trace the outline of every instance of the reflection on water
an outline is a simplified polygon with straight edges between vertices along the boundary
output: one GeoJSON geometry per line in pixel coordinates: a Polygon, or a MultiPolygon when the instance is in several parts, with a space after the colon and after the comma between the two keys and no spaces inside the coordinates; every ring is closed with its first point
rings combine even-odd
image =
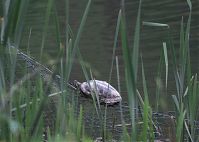
{"type": "MultiPolygon", "coordinates": [[[[82,55],[87,66],[90,67],[93,72],[95,78],[101,80],[108,80],[109,76],[114,36],[117,19],[117,15],[120,8],[120,1],[112,0],[93,0],[91,6],[85,27],[84,28],[79,46],[82,55]]],[[[148,21],[152,22],[165,23],[170,25],[172,30],[172,34],[176,48],[176,50],[179,46],[179,40],[180,22],[183,15],[186,22],[189,11],[186,1],[176,0],[154,1],[156,0],[144,0],[142,6],[142,21],[148,21]]],[[[156,86],[155,82],[160,55],[162,48],[162,44],[165,40],[165,29],[152,27],[147,27],[141,26],[140,50],[143,58],[148,88],[150,93],[151,103],[154,107],[156,103],[154,99],[156,86]]],[[[30,52],[33,57],[39,59],[45,13],[46,1],[32,0],[30,6],[26,19],[26,27],[24,31],[24,35],[21,48],[26,49],[30,29],[31,29],[30,48],[30,52]]],[[[191,61],[193,65],[193,72],[198,73],[198,40],[199,42],[198,33],[199,25],[198,21],[199,11],[198,12],[199,4],[197,0],[192,1],[193,6],[190,41],[191,55],[191,61]]],[[[56,37],[55,20],[52,12],[50,19],[49,26],[47,34],[42,62],[47,65],[51,61],[55,60],[59,52],[59,48],[55,38],[56,37]]],[[[129,44],[132,49],[133,37],[139,1],[126,0],[126,15],[129,39],[129,44]]],[[[87,0],[77,1],[79,0],[70,1],[70,13],[69,22],[75,34],[77,32],[87,0]]],[[[162,92],[161,97],[162,98],[161,109],[166,111],[173,110],[173,106],[171,102],[171,95],[175,95],[175,84],[172,70],[170,67],[169,70],[168,91],[162,92]]],[[[116,54],[119,59],[119,64],[121,87],[121,93],[125,103],[127,100],[127,96],[125,83],[124,67],[120,40],[117,46],[116,54]]],[[[56,1],[56,6],[61,32],[61,40],[64,45],[65,39],[65,7],[64,0],[56,1]]],[[[75,79],[81,81],[85,80],[85,79],[80,66],[77,60],[75,59],[71,75],[71,80],[75,79]]],[[[111,83],[113,86],[117,87],[116,67],[114,66],[111,83]]],[[[142,84],[139,77],[138,84],[138,88],[142,89],[142,84]]]]}

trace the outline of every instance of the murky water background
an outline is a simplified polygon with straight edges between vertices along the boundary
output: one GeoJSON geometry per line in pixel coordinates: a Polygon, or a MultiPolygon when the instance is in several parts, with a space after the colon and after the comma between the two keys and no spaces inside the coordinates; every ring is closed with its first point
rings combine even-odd
{"type": "MultiPolygon", "coordinates": [[[[81,52],[85,62],[92,70],[95,78],[101,80],[107,80],[108,82],[110,69],[112,54],[113,43],[117,18],[120,7],[120,1],[110,0],[109,1],[103,0],[93,0],[91,6],[85,27],[84,28],[79,46],[81,52]]],[[[170,25],[172,29],[172,35],[175,40],[176,50],[179,46],[179,38],[180,24],[182,16],[187,20],[189,9],[186,0],[167,0],[163,1],[145,0],[142,3],[142,16],[141,21],[148,21],[152,22],[165,23],[170,25]]],[[[148,88],[152,99],[151,103],[155,104],[154,100],[156,83],[155,82],[160,55],[162,48],[162,44],[165,40],[166,35],[165,33],[165,29],[161,28],[141,26],[140,50],[143,58],[148,88]]],[[[26,27],[24,31],[24,35],[21,48],[23,49],[27,49],[28,41],[28,36],[31,30],[30,44],[29,46],[31,55],[37,59],[39,59],[43,29],[44,26],[46,1],[41,1],[37,0],[31,2],[26,19],[26,27]]],[[[198,48],[199,25],[198,18],[199,14],[198,10],[199,4],[197,0],[192,0],[193,8],[190,39],[191,59],[194,73],[198,72],[198,48]]],[[[56,40],[55,20],[52,13],[50,19],[49,26],[46,39],[44,51],[44,55],[42,59],[43,64],[48,64],[52,61],[55,60],[58,54],[59,48],[56,43],[56,40]]],[[[82,1],[72,0],[70,4],[69,22],[75,35],[77,32],[87,1],[83,0],[82,1]]],[[[132,49],[134,31],[138,7],[139,2],[138,0],[134,1],[126,0],[126,15],[129,39],[129,45],[132,49]]],[[[56,7],[60,24],[62,45],[65,43],[65,29],[66,25],[65,14],[65,2],[63,1],[56,1],[56,7]]],[[[121,93],[124,100],[127,100],[127,96],[126,92],[125,83],[124,67],[122,54],[121,43],[118,42],[116,53],[119,59],[119,64],[121,87],[121,93]]],[[[71,80],[75,80],[84,81],[85,79],[80,66],[76,59],[74,63],[71,76],[71,80]]],[[[168,85],[168,93],[162,93],[162,98],[170,98],[170,95],[175,95],[175,84],[171,67],[169,66],[170,71],[168,85]]],[[[116,67],[114,66],[112,78],[111,82],[113,86],[117,87],[116,67]]],[[[167,110],[171,110],[171,101],[162,103],[162,107],[167,110]]],[[[138,87],[142,89],[141,77],[138,81],[138,87]]]]}
{"type": "MultiPolygon", "coordinates": [[[[79,46],[81,52],[85,62],[91,69],[96,79],[108,81],[112,55],[112,51],[117,17],[120,7],[120,1],[114,0],[93,0],[91,6],[85,27],[84,28],[79,46]]],[[[186,22],[189,12],[188,6],[185,0],[166,0],[162,1],[148,0],[144,0],[142,4],[142,16],[141,21],[148,21],[169,24],[173,30],[172,35],[177,49],[179,46],[179,35],[181,18],[183,16],[186,22]]],[[[141,26],[140,49],[143,59],[148,88],[149,90],[150,102],[154,109],[156,104],[155,95],[155,90],[156,86],[155,82],[160,54],[163,47],[162,44],[165,40],[166,34],[164,29],[161,28],[141,26]]],[[[44,22],[46,1],[32,0],[26,17],[26,21],[23,39],[22,40],[21,49],[26,50],[28,46],[28,37],[31,30],[31,34],[29,48],[31,56],[39,59],[44,22]]],[[[199,65],[198,58],[199,48],[198,44],[199,40],[199,23],[198,19],[199,13],[199,1],[194,0],[192,1],[193,7],[191,29],[190,42],[191,60],[193,68],[193,73],[198,73],[199,65]]],[[[43,58],[41,62],[53,69],[53,65],[48,65],[55,60],[58,54],[59,48],[56,43],[56,38],[55,40],[56,33],[53,13],[50,19],[49,26],[46,39],[43,58]]],[[[84,10],[86,6],[87,0],[72,0],[70,3],[70,12],[69,23],[76,35],[84,10]]],[[[139,1],[126,0],[126,15],[129,39],[129,45],[132,49],[134,31],[138,7],[139,1]]],[[[171,66],[169,66],[169,72],[168,89],[166,92],[163,88],[161,95],[161,103],[160,110],[165,111],[174,110],[174,105],[170,95],[175,95],[176,92],[175,87],[175,83],[171,66]]],[[[119,60],[119,66],[121,86],[121,93],[124,103],[128,101],[125,83],[124,67],[122,54],[121,43],[118,42],[116,53],[119,60]]],[[[65,15],[65,5],[64,0],[56,1],[56,6],[61,32],[61,38],[63,45],[65,42],[65,30],[66,26],[65,15]]],[[[71,80],[75,79],[84,82],[85,78],[77,60],[75,60],[71,74],[71,80]]],[[[111,83],[115,87],[117,88],[116,66],[114,66],[111,83]]],[[[138,79],[138,88],[142,90],[142,82],[140,76],[138,79]]],[[[90,107],[89,103],[84,103],[87,107],[89,112],[90,107]]],[[[170,58],[169,61],[171,63],[170,58]]]]}

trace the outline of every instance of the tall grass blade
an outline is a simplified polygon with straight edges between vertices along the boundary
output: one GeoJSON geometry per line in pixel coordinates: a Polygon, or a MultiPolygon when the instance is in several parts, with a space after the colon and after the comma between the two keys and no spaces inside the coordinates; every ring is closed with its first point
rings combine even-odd
{"type": "Polygon", "coordinates": [[[167,49],[166,42],[163,42],[163,47],[165,60],[166,76],[165,75],[166,83],[166,87],[167,89],[168,76],[168,60],[167,49]]]}
{"type": "Polygon", "coordinates": [[[141,23],[145,26],[149,26],[158,27],[165,27],[169,28],[169,25],[167,24],[160,23],[148,22],[144,21],[141,23]]]}
{"type": "Polygon", "coordinates": [[[140,26],[141,22],[140,24],[141,16],[141,8],[142,0],[140,0],[138,11],[136,22],[134,37],[133,49],[132,60],[134,70],[135,82],[137,79],[138,66],[139,54],[139,49],[140,33],[140,26]]]}
{"type": "Polygon", "coordinates": [[[8,26],[8,20],[9,16],[7,15],[10,13],[8,13],[11,3],[10,5],[10,0],[6,0],[8,1],[2,1],[2,3],[1,3],[3,6],[2,5],[3,9],[3,19],[1,25],[1,44],[5,43],[4,44],[4,46],[7,41],[7,38],[8,34],[6,30],[10,29],[6,26],[8,26]]]}
{"type": "Polygon", "coordinates": [[[79,43],[80,38],[84,25],[85,25],[88,14],[90,8],[91,2],[91,0],[88,0],[88,2],[85,10],[80,24],[77,34],[74,44],[74,48],[78,48],[77,47],[79,43]]]}
{"type": "MultiPolygon", "coordinates": [[[[81,34],[83,30],[84,25],[85,25],[88,13],[90,8],[91,2],[91,0],[88,0],[88,2],[82,18],[78,31],[75,39],[74,44],[72,51],[71,59],[71,63],[73,63],[73,60],[75,55],[77,51],[78,45],[80,40],[81,34]]],[[[72,66],[70,69],[71,71],[72,66]]]]}
{"type": "Polygon", "coordinates": [[[121,35],[122,49],[123,55],[125,66],[125,75],[127,87],[128,96],[130,112],[132,122],[132,141],[134,141],[136,140],[136,136],[135,132],[136,128],[135,119],[135,114],[134,110],[135,106],[136,86],[133,66],[132,63],[131,56],[128,45],[127,40],[126,25],[124,15],[124,13],[122,13],[121,22],[121,26],[120,31],[121,29],[121,35]]]}
{"type": "MultiPolygon", "coordinates": [[[[104,110],[104,117],[103,117],[103,132],[102,132],[103,140],[106,140],[108,135],[107,135],[107,127],[106,127],[107,126],[107,121],[106,121],[107,120],[107,104],[105,105],[105,110],[104,110]]],[[[115,121],[113,120],[113,121],[115,121]]],[[[114,118],[113,118],[114,119],[114,118]]]]}
{"type": "MultiPolygon", "coordinates": [[[[197,73],[194,77],[194,78],[189,85],[190,89],[189,87],[188,96],[188,101],[186,101],[187,105],[186,108],[188,116],[187,116],[189,120],[190,131],[192,139],[197,139],[193,137],[196,137],[195,131],[196,132],[195,124],[195,120],[199,119],[198,118],[198,107],[199,107],[198,103],[199,95],[198,96],[199,88],[197,73]]],[[[188,130],[187,132],[189,132],[188,130]]]]}
{"type": "Polygon", "coordinates": [[[191,136],[191,134],[187,124],[185,120],[184,123],[184,124],[187,132],[190,140],[192,141],[190,142],[194,142],[192,138],[194,136],[191,136]]]}
{"type": "MultiPolygon", "coordinates": [[[[121,95],[120,79],[119,66],[118,56],[115,57],[116,62],[116,66],[117,76],[117,83],[118,87],[118,91],[121,95]]],[[[122,106],[121,101],[119,105],[120,105],[120,111],[121,113],[120,112],[121,117],[121,121],[124,125],[124,119],[122,106]]]]}
{"type": "Polygon", "coordinates": [[[96,103],[96,99],[97,101],[97,105],[100,111],[100,105],[99,94],[97,89],[98,89],[96,84],[95,79],[93,76],[91,69],[90,68],[90,72],[91,80],[94,80],[94,90],[93,94],[91,93],[92,94],[94,103],[96,103]]]}
{"type": "Polygon", "coordinates": [[[171,59],[172,63],[171,61],[172,64],[174,75],[176,85],[177,91],[177,92],[178,97],[180,93],[179,88],[179,81],[177,73],[178,75],[178,69],[177,60],[176,53],[174,45],[173,40],[171,37],[170,28],[167,33],[167,43],[168,47],[171,51],[171,59]]]}
{"type": "Polygon", "coordinates": [[[188,55],[187,62],[187,77],[188,79],[191,78],[191,71],[190,58],[189,43],[190,30],[191,22],[192,8],[192,4],[190,0],[187,0],[187,2],[189,6],[190,9],[189,16],[187,23],[186,31],[185,36],[185,45],[188,49],[187,50],[188,54],[187,57],[188,55]]]}
{"type": "Polygon", "coordinates": [[[148,137],[149,136],[150,136],[149,139],[150,141],[154,140],[153,127],[156,128],[156,127],[152,119],[152,112],[151,108],[149,104],[149,100],[147,88],[147,85],[145,77],[144,69],[143,60],[142,62],[142,79],[143,85],[144,95],[144,99],[143,112],[144,110],[143,115],[144,115],[143,117],[144,125],[142,133],[142,137],[143,139],[141,140],[146,141],[147,141],[148,137]]]}
{"type": "Polygon", "coordinates": [[[16,23],[15,32],[14,32],[15,34],[14,39],[15,47],[18,47],[20,43],[21,39],[22,31],[24,26],[24,22],[25,14],[27,13],[27,9],[29,5],[29,0],[24,0],[20,2],[19,1],[20,8],[19,6],[18,17],[16,23]]]}
{"type": "MultiPolygon", "coordinates": [[[[88,82],[90,80],[89,77],[88,73],[84,65],[84,61],[82,56],[78,48],[77,50],[78,58],[82,69],[85,77],[88,82]]],[[[95,96],[92,92],[91,96],[92,94],[93,103],[94,101],[94,106],[96,110],[96,112],[99,118],[100,116],[100,111],[99,113],[98,109],[95,97],[93,96],[95,96]]]]}
{"type": "Polygon", "coordinates": [[[148,125],[148,108],[149,110],[148,106],[149,108],[148,96],[148,92],[147,90],[145,77],[144,70],[143,61],[142,64],[142,78],[143,86],[144,94],[144,98],[143,113],[143,120],[144,124],[142,132],[142,138],[141,136],[142,141],[147,141],[147,137],[148,125]]]}
{"type": "Polygon", "coordinates": [[[44,48],[45,46],[46,37],[49,23],[50,15],[51,15],[51,11],[53,4],[54,0],[48,0],[47,7],[45,15],[45,19],[44,28],[42,34],[41,51],[40,49],[40,59],[42,57],[44,48]]]}
{"type": "Polygon", "coordinates": [[[176,96],[174,95],[172,95],[173,100],[176,106],[178,113],[180,111],[180,107],[179,102],[176,96]]]}
{"type": "Polygon", "coordinates": [[[117,21],[116,29],[114,39],[113,51],[112,55],[112,59],[110,71],[109,78],[109,84],[111,82],[112,72],[114,62],[115,58],[115,51],[117,46],[117,42],[120,25],[121,17],[121,10],[119,10],[117,21]]]}
{"type": "Polygon", "coordinates": [[[80,142],[81,140],[82,130],[83,124],[82,119],[83,121],[83,110],[82,106],[80,106],[80,110],[78,119],[77,128],[77,137],[80,142]]]}
{"type": "Polygon", "coordinates": [[[191,0],[187,0],[188,5],[190,9],[190,13],[192,10],[192,5],[191,0]]]}
{"type": "MultiPolygon", "coordinates": [[[[3,94],[3,90],[5,89],[6,85],[5,78],[4,65],[2,61],[3,60],[0,56],[0,93],[3,94]]],[[[2,102],[2,104],[3,104],[3,103],[2,102]]]]}
{"type": "Polygon", "coordinates": [[[30,41],[32,33],[32,26],[29,31],[29,33],[27,45],[27,55],[30,56],[30,41]]]}
{"type": "Polygon", "coordinates": [[[66,44],[65,42],[66,48],[69,48],[69,13],[70,5],[69,0],[65,0],[65,5],[66,9],[65,13],[66,17],[66,44]]]}
{"type": "MultiPolygon", "coordinates": [[[[130,138],[128,134],[126,125],[125,124],[123,112],[122,103],[121,101],[119,105],[120,105],[120,115],[121,119],[120,117],[122,123],[122,127],[123,133],[122,134],[123,140],[128,141],[130,141],[130,138]]],[[[120,79],[119,69],[119,65],[118,56],[116,56],[116,63],[117,77],[118,90],[121,95],[120,79]]]]}
{"type": "Polygon", "coordinates": [[[55,32],[56,37],[55,35],[57,46],[58,48],[59,46],[60,50],[59,48],[60,52],[58,57],[59,59],[59,56],[62,57],[63,51],[64,49],[62,44],[61,41],[60,34],[61,36],[60,32],[59,19],[58,18],[57,9],[55,5],[53,5],[53,18],[55,23],[55,27],[56,31],[55,29],[56,34],[55,32]]]}
{"type": "MultiPolygon", "coordinates": [[[[31,132],[30,130],[31,134],[29,137],[29,139],[30,139],[36,136],[37,132],[38,134],[39,127],[42,127],[38,124],[41,122],[41,118],[42,114],[47,102],[48,102],[48,97],[47,95],[43,95],[43,90],[42,88],[38,88],[40,89],[38,93],[40,94],[38,94],[40,97],[43,96],[41,99],[41,101],[38,107],[39,108],[32,111],[36,113],[35,114],[33,121],[31,123],[31,128],[30,126],[31,132]]],[[[37,100],[34,101],[33,99],[33,102],[37,103],[37,100]]],[[[38,106],[35,104],[33,104],[33,106],[38,106]]],[[[42,87],[41,85],[40,87],[42,87]]]]}
{"type": "Polygon", "coordinates": [[[180,36],[180,46],[179,50],[180,48],[179,54],[180,52],[179,58],[182,63],[183,59],[184,61],[183,56],[185,53],[182,51],[186,48],[185,46],[185,42],[184,39],[185,39],[184,35],[185,37],[184,32],[184,27],[183,16],[181,22],[180,36]]]}
{"type": "Polygon", "coordinates": [[[66,12],[65,10],[66,20],[66,29],[65,33],[66,31],[65,35],[66,33],[65,41],[66,39],[65,43],[66,53],[65,52],[66,56],[66,64],[65,73],[66,81],[68,82],[71,69],[72,63],[70,59],[71,59],[72,49],[72,39],[75,38],[71,36],[71,38],[69,38],[69,34],[70,30],[69,27],[70,29],[69,22],[69,12],[70,8],[69,4],[70,6],[69,0],[66,0],[65,2],[66,12]]]}
{"type": "Polygon", "coordinates": [[[156,87],[157,85],[156,90],[156,101],[157,99],[156,104],[156,110],[158,113],[159,105],[160,95],[163,87],[161,77],[162,77],[163,65],[163,59],[164,53],[163,52],[165,51],[162,51],[160,57],[158,67],[156,81],[156,87]]]}
{"type": "Polygon", "coordinates": [[[133,50],[132,55],[128,46],[128,42],[126,30],[125,16],[124,5],[123,5],[121,20],[121,34],[122,48],[125,65],[125,74],[127,87],[129,102],[130,111],[131,115],[132,125],[132,141],[134,141],[136,140],[136,136],[135,115],[134,109],[136,106],[136,88],[137,72],[138,68],[139,44],[140,28],[140,24],[141,6],[141,0],[140,0],[138,12],[135,29],[134,39],[133,50]]]}
{"type": "Polygon", "coordinates": [[[15,0],[17,1],[10,1],[8,0],[3,2],[4,11],[4,17],[2,25],[1,34],[1,41],[3,45],[7,45],[8,40],[11,40],[13,44],[14,41],[15,46],[19,47],[19,43],[21,38],[22,29],[24,20],[23,19],[27,9],[29,0],[25,1],[15,0]]]}
{"type": "Polygon", "coordinates": [[[68,47],[66,49],[66,67],[65,71],[66,81],[68,82],[69,79],[72,66],[72,45],[73,47],[72,43],[72,39],[69,39],[68,47]]]}
{"type": "Polygon", "coordinates": [[[118,89],[119,93],[121,93],[120,80],[119,66],[118,56],[115,57],[116,63],[116,67],[117,75],[117,79],[118,89]]]}
{"type": "Polygon", "coordinates": [[[179,55],[180,53],[179,58],[179,66],[180,64],[178,73],[179,75],[179,96],[178,96],[181,103],[183,100],[182,96],[184,89],[185,73],[187,61],[187,52],[188,50],[185,44],[185,38],[183,18],[182,19],[181,24],[180,39],[180,48],[179,55]]]}
{"type": "Polygon", "coordinates": [[[183,124],[186,112],[187,111],[183,111],[181,108],[179,116],[177,119],[177,123],[176,134],[176,140],[177,142],[181,142],[184,141],[183,138],[183,124]]]}

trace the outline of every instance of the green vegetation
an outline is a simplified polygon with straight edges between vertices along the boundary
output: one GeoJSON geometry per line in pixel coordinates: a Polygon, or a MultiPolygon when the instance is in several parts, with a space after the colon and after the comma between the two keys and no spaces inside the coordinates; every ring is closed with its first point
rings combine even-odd
{"type": "MultiPolygon", "coordinates": [[[[17,50],[20,44],[22,32],[24,24],[24,16],[26,13],[29,2],[28,0],[18,0],[7,2],[3,1],[4,14],[1,26],[0,63],[0,141],[42,141],[47,138],[50,141],[82,141],[89,142],[94,140],[86,133],[83,118],[84,110],[82,105],[77,110],[77,104],[76,99],[68,100],[72,93],[67,87],[65,83],[69,81],[73,63],[74,57],[77,56],[86,80],[94,79],[92,70],[87,70],[84,60],[79,49],[79,43],[87,18],[91,4],[91,0],[88,0],[76,37],[71,29],[69,23],[69,0],[66,0],[66,19],[67,23],[66,28],[66,52],[61,47],[60,30],[58,18],[53,0],[48,0],[45,18],[45,22],[42,37],[40,54],[42,58],[49,20],[52,10],[54,11],[53,18],[55,19],[56,33],[56,37],[57,46],[61,49],[57,60],[61,61],[60,74],[60,88],[61,92],[55,92],[55,94],[48,94],[51,87],[52,77],[49,82],[44,82],[41,76],[35,76],[35,83],[30,80],[35,75],[28,72],[26,67],[20,68],[24,74],[21,79],[16,75],[17,57],[17,50]],[[52,107],[56,108],[56,113],[51,116],[55,119],[51,127],[45,127],[45,122],[44,118],[48,107],[52,107]],[[57,96],[57,104],[49,105],[53,98],[50,96],[57,96]],[[74,114],[78,111],[78,115],[74,114]]],[[[162,43],[163,45],[158,68],[157,77],[156,100],[157,98],[156,111],[158,111],[161,88],[160,81],[163,77],[162,73],[165,73],[165,88],[167,89],[169,69],[173,69],[177,92],[172,97],[176,107],[176,115],[173,119],[175,123],[176,141],[180,142],[184,140],[191,141],[199,141],[199,137],[196,134],[195,120],[198,120],[198,112],[199,86],[197,74],[192,75],[191,69],[189,47],[189,41],[192,6],[191,1],[187,0],[190,11],[188,19],[185,25],[183,18],[181,22],[180,41],[180,48],[174,48],[173,40],[171,35],[172,31],[169,25],[161,23],[145,22],[141,22],[141,9],[142,1],[140,0],[136,22],[133,45],[128,43],[128,39],[125,12],[124,3],[118,14],[114,39],[112,59],[109,77],[109,82],[111,82],[113,66],[115,61],[117,73],[118,87],[119,92],[121,91],[120,86],[120,75],[118,58],[115,54],[118,37],[121,38],[123,57],[125,68],[126,89],[127,89],[129,110],[131,121],[131,132],[129,133],[123,114],[122,105],[120,102],[120,107],[122,126],[121,140],[128,141],[154,141],[155,137],[154,133],[158,128],[154,120],[152,120],[152,108],[149,101],[149,93],[147,89],[147,82],[144,69],[144,63],[139,51],[140,31],[140,26],[153,26],[164,29],[167,35],[166,40],[162,43]],[[142,91],[138,90],[137,85],[138,79],[138,66],[141,61],[141,74],[143,87],[142,91]],[[141,106],[142,116],[140,127],[136,119],[137,113],[134,109],[141,106]],[[171,60],[168,59],[169,54],[171,54],[171,60]]],[[[92,96],[93,100],[93,104],[100,122],[100,127],[102,140],[107,141],[115,138],[106,130],[107,122],[106,124],[108,109],[107,105],[104,111],[100,104],[97,93],[93,92],[92,96]]]]}

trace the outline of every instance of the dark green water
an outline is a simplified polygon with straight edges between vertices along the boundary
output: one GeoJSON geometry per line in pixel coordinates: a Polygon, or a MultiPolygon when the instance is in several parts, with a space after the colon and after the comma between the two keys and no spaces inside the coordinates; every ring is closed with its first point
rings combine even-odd
{"type": "MultiPolygon", "coordinates": [[[[112,51],[117,17],[120,7],[120,1],[112,0],[93,0],[91,6],[85,27],[84,28],[79,45],[80,50],[86,64],[92,71],[95,78],[100,80],[104,80],[108,81],[112,56],[112,51]]],[[[179,46],[179,40],[180,22],[183,15],[186,22],[189,11],[186,0],[166,0],[162,1],[148,0],[144,0],[142,4],[142,14],[141,21],[145,21],[169,24],[172,29],[172,34],[176,48],[176,50],[179,46]]],[[[150,102],[153,108],[155,108],[156,101],[155,96],[155,91],[156,85],[155,81],[157,73],[158,64],[162,48],[162,44],[165,40],[165,30],[161,28],[149,27],[141,26],[140,49],[140,54],[142,54],[147,82],[147,86],[149,90],[150,102]]],[[[42,34],[44,29],[46,6],[47,0],[39,1],[41,0],[31,0],[25,20],[25,26],[22,40],[20,48],[25,51],[29,48],[31,56],[39,60],[41,44],[42,42],[42,34]],[[29,41],[29,34],[31,35],[29,41]]],[[[56,35],[55,20],[52,12],[48,26],[45,44],[44,53],[40,62],[52,69],[60,63],[55,62],[55,61],[59,51],[59,47],[56,41],[56,35]]],[[[191,60],[194,74],[198,72],[199,66],[198,57],[199,49],[198,45],[199,39],[199,23],[198,19],[199,13],[198,9],[199,7],[199,1],[195,0],[192,1],[193,7],[190,41],[191,60]]],[[[71,0],[70,5],[69,22],[72,29],[76,35],[84,10],[86,6],[87,0],[71,0]]],[[[134,1],[126,0],[125,9],[126,7],[126,15],[130,48],[132,48],[134,31],[138,7],[139,1],[137,0],[134,1]]],[[[171,66],[169,66],[169,71],[168,90],[163,89],[161,95],[160,108],[164,111],[174,110],[173,103],[170,96],[176,94],[175,83],[171,66]]],[[[125,80],[124,68],[121,45],[121,41],[118,41],[116,53],[119,60],[119,64],[121,88],[121,94],[123,98],[123,103],[128,102],[125,80]]],[[[65,13],[65,0],[55,1],[54,7],[57,9],[60,30],[61,41],[64,46],[65,40],[65,30],[66,26],[65,13]]],[[[96,120],[92,117],[94,109],[91,101],[84,100],[83,105],[86,107],[85,112],[86,120],[94,122],[94,126],[99,126],[99,120],[96,120]]],[[[84,81],[85,77],[77,60],[75,58],[70,80],[75,80],[84,81]]],[[[108,111],[110,119],[109,122],[113,121],[114,117],[119,118],[118,110],[111,107],[108,111]]],[[[111,84],[117,88],[116,68],[114,65],[111,84]]],[[[142,91],[142,83],[140,73],[141,69],[139,69],[138,87],[141,93],[142,91]]],[[[87,130],[91,129],[91,125],[87,125],[87,130]]],[[[128,122],[131,117],[125,117],[128,122]]],[[[95,135],[100,137],[96,131],[95,135]]],[[[163,83],[165,82],[165,78],[162,79],[163,83]]],[[[93,129],[99,128],[98,127],[94,127],[93,129]]],[[[169,63],[171,63],[170,58],[169,59],[169,63]]],[[[130,112],[124,112],[128,114],[130,112]]]]}
{"type": "MultiPolygon", "coordinates": [[[[79,46],[81,52],[85,62],[91,69],[96,79],[108,81],[112,55],[112,51],[117,17],[120,7],[120,1],[110,0],[109,1],[103,0],[93,0],[91,6],[85,27],[84,28],[79,46]]],[[[162,1],[144,0],[142,3],[142,16],[141,21],[148,21],[152,22],[165,23],[170,25],[172,29],[172,35],[177,49],[179,46],[179,39],[180,23],[182,16],[187,20],[189,9],[186,0],[166,0],[162,1]]],[[[160,55],[162,48],[162,44],[165,40],[166,35],[164,29],[160,28],[142,26],[141,28],[140,53],[143,57],[145,72],[151,99],[151,104],[156,105],[154,98],[156,85],[155,82],[160,55]]],[[[43,29],[44,29],[44,25],[46,6],[47,1],[42,1],[37,0],[31,1],[26,20],[24,34],[21,47],[23,49],[27,49],[28,41],[28,36],[31,30],[30,44],[29,45],[31,55],[37,59],[39,59],[43,29]]],[[[56,39],[55,20],[52,12],[49,23],[42,62],[52,68],[51,64],[55,60],[58,54],[59,48],[56,43],[56,39]]],[[[190,41],[191,55],[191,59],[194,73],[198,73],[198,54],[199,50],[198,43],[198,34],[199,24],[198,20],[199,10],[198,12],[199,2],[196,0],[192,1],[193,7],[190,41]]],[[[139,2],[138,0],[134,1],[126,0],[125,4],[129,41],[129,45],[132,49],[134,31],[138,7],[139,2]]],[[[76,35],[87,1],[85,0],[80,1],[74,0],[70,2],[69,23],[76,35]]],[[[170,66],[169,71],[168,90],[166,94],[163,90],[161,98],[163,98],[162,104],[162,108],[166,110],[171,110],[172,103],[170,99],[170,95],[174,95],[176,93],[175,88],[175,83],[171,66],[170,66]],[[168,101],[164,101],[166,97],[168,101]]],[[[56,1],[54,6],[56,7],[58,16],[59,24],[61,32],[61,41],[63,45],[65,42],[65,30],[66,26],[65,13],[65,0],[56,1]]],[[[120,40],[117,45],[116,55],[118,56],[119,64],[121,87],[121,94],[125,101],[127,100],[127,96],[125,84],[124,66],[123,61],[121,45],[120,40]]],[[[71,80],[78,79],[76,80],[84,81],[85,79],[80,66],[77,60],[75,59],[71,75],[71,80]]],[[[117,87],[116,67],[114,66],[111,82],[113,86],[117,87]]],[[[141,77],[139,77],[138,84],[138,88],[142,89],[141,77]]]]}

